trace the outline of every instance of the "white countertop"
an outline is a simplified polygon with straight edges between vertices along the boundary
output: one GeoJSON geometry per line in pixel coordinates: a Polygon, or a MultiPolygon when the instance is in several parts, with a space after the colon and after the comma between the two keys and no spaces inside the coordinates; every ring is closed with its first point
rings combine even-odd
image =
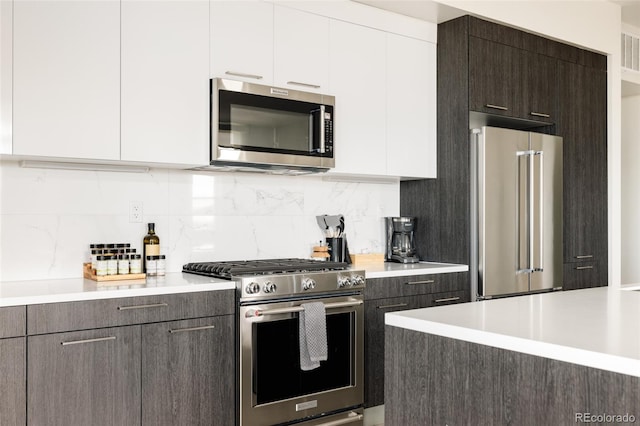
{"type": "Polygon", "coordinates": [[[468,271],[468,265],[430,262],[422,262],[410,264],[404,264],[392,262],[386,262],[378,264],[366,264],[361,266],[355,265],[350,266],[353,269],[364,269],[366,272],[366,278],[381,278],[401,276],[422,275],[446,273],[459,272],[463,272],[468,271]]]}
{"type": "Polygon", "coordinates": [[[237,288],[235,282],[190,274],[176,273],[170,273],[164,276],[154,277],[147,277],[146,282],[141,284],[134,284],[123,281],[115,285],[111,284],[103,285],[92,280],[80,278],[28,281],[0,282],[0,307],[35,304],[128,297],[178,293],[234,289],[237,288]]]}
{"type": "Polygon", "coordinates": [[[385,314],[385,323],[389,325],[548,358],[629,375],[640,378],[640,292],[604,287],[514,297],[407,311],[389,313],[385,314]]]}

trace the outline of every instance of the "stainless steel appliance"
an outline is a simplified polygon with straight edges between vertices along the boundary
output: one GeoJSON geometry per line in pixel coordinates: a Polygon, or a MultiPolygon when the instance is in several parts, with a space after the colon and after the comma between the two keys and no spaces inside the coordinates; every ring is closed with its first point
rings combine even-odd
{"type": "Polygon", "coordinates": [[[385,217],[386,239],[386,243],[385,260],[388,261],[404,263],[415,263],[419,262],[419,258],[417,252],[414,233],[416,221],[416,217],[385,217]]]}
{"type": "Polygon", "coordinates": [[[270,170],[295,173],[323,172],[334,166],[334,108],[335,98],[332,96],[218,78],[211,80],[211,168],[250,170],[270,170]]]}
{"type": "Polygon", "coordinates": [[[347,264],[338,262],[321,262],[303,259],[275,259],[251,261],[192,263],[183,266],[184,272],[237,280],[237,314],[239,373],[239,425],[255,426],[288,424],[294,422],[298,425],[363,425],[363,347],[364,343],[363,310],[364,271],[347,269],[347,264]],[[323,302],[326,312],[328,358],[315,369],[304,372],[300,366],[299,335],[298,321],[303,303],[310,302],[323,302]]]}
{"type": "Polygon", "coordinates": [[[558,289],[562,288],[562,273],[563,240],[562,223],[563,199],[562,138],[544,134],[489,127],[472,130],[472,174],[472,289],[479,299],[558,289]]]}

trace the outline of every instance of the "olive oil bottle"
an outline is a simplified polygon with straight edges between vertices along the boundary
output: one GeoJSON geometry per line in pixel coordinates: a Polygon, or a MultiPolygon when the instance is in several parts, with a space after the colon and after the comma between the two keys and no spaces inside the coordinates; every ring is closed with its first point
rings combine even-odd
{"type": "Polygon", "coordinates": [[[146,262],[147,256],[155,256],[160,255],[160,240],[158,236],[155,232],[155,223],[148,223],[148,233],[144,236],[143,241],[143,266],[145,272],[146,270],[146,262]]]}

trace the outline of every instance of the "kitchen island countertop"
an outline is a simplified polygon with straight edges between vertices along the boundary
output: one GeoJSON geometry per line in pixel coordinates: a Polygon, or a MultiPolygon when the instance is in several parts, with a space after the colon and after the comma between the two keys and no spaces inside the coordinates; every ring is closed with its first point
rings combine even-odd
{"type": "Polygon", "coordinates": [[[366,272],[366,278],[382,278],[404,276],[438,274],[444,273],[463,272],[469,271],[468,265],[430,262],[422,262],[410,264],[404,264],[393,262],[386,262],[377,264],[351,265],[351,269],[364,269],[366,272]]]}
{"type": "Polygon", "coordinates": [[[387,313],[384,320],[387,325],[542,357],[633,376],[640,377],[640,291],[632,291],[636,286],[623,289],[605,287],[530,295],[399,312],[387,313]]]}
{"type": "Polygon", "coordinates": [[[152,277],[147,277],[144,283],[122,281],[117,284],[102,285],[90,279],[78,278],[44,280],[0,282],[0,307],[87,300],[180,293],[222,290],[236,289],[236,282],[183,273],[169,273],[164,276],[152,277]]]}

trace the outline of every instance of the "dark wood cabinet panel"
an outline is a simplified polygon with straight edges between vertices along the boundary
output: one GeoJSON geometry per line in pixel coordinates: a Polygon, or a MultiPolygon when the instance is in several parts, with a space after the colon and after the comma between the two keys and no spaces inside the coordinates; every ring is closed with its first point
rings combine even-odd
{"type": "Polygon", "coordinates": [[[564,263],[588,261],[606,261],[608,253],[607,224],[607,176],[606,73],[579,65],[561,62],[559,68],[560,90],[560,112],[556,131],[563,139],[564,170],[563,174],[564,202],[564,263]]]}
{"type": "Polygon", "coordinates": [[[13,306],[11,307],[4,307],[0,308],[0,338],[24,336],[26,335],[26,306],[13,306]]]}
{"type": "Polygon", "coordinates": [[[28,373],[27,416],[29,425],[90,425],[94,426],[129,425],[140,424],[140,326],[123,327],[33,336],[28,337],[27,369],[28,373]]]}
{"type": "Polygon", "coordinates": [[[591,262],[569,263],[564,264],[563,269],[563,290],[570,290],[606,286],[608,282],[606,260],[601,261],[603,262],[591,262]]]}
{"type": "Polygon", "coordinates": [[[378,299],[365,302],[365,311],[364,315],[365,329],[365,407],[371,407],[384,404],[385,327],[384,319],[385,313],[403,310],[423,308],[431,306],[433,300],[432,295],[421,295],[410,297],[402,297],[378,299]]]}
{"type": "Polygon", "coordinates": [[[521,105],[517,110],[520,117],[533,120],[552,123],[557,120],[558,81],[557,76],[557,60],[547,56],[522,50],[518,52],[522,70],[520,87],[521,93],[520,99],[521,105]]]}
{"type": "Polygon", "coordinates": [[[416,295],[432,293],[459,291],[467,289],[468,283],[468,272],[457,272],[455,273],[449,273],[425,275],[417,275],[382,278],[367,279],[366,287],[364,292],[365,300],[416,295]]]}
{"type": "Polygon", "coordinates": [[[514,117],[519,115],[519,108],[522,102],[521,78],[522,72],[522,62],[517,48],[474,37],[469,37],[469,105],[471,110],[493,114],[514,117]]]}
{"type": "Polygon", "coordinates": [[[211,291],[135,297],[33,305],[28,306],[28,335],[36,334],[117,326],[194,318],[230,314],[234,312],[235,290],[211,291]]]}
{"type": "Polygon", "coordinates": [[[20,338],[0,339],[0,425],[7,426],[24,426],[26,423],[26,337],[18,337],[20,338]]]}
{"type": "Polygon", "coordinates": [[[209,318],[152,324],[142,326],[142,424],[151,426],[174,425],[216,425],[225,426],[235,424],[235,394],[234,317],[230,315],[209,318]]]}

